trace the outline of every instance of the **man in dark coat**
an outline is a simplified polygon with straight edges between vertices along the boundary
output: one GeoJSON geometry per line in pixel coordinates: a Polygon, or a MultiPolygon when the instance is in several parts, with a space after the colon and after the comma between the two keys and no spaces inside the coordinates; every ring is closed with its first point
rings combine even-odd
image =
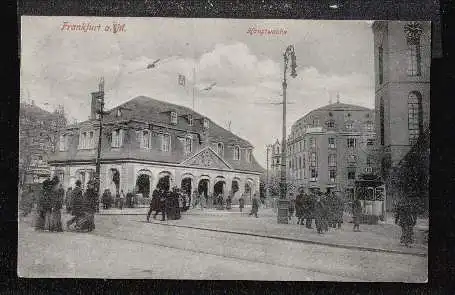
{"type": "Polygon", "coordinates": [[[161,191],[157,188],[152,192],[152,198],[150,204],[149,210],[146,218],[147,222],[149,222],[150,216],[153,210],[154,211],[157,213],[152,217],[155,219],[156,219],[156,214],[159,212],[160,208],[160,195],[161,191]]]}
{"type": "Polygon", "coordinates": [[[257,219],[258,217],[259,201],[257,197],[256,192],[253,196],[252,203],[252,208],[250,214],[249,212],[250,217],[252,215],[254,215],[257,219]]]}
{"type": "Polygon", "coordinates": [[[414,210],[412,204],[411,199],[407,198],[403,198],[399,203],[395,213],[395,223],[399,225],[402,230],[402,234],[400,239],[400,243],[408,247],[412,244],[414,240],[413,235],[413,227],[416,225],[417,215],[414,210]]]}
{"type": "Polygon", "coordinates": [[[68,228],[79,219],[84,215],[84,201],[81,186],[81,181],[77,180],[75,185],[76,185],[75,189],[72,192],[71,201],[72,199],[71,206],[71,212],[73,216],[73,218],[69,220],[66,224],[68,228]]]}
{"type": "Polygon", "coordinates": [[[98,197],[94,186],[96,184],[92,181],[90,181],[87,185],[87,189],[84,196],[84,210],[89,221],[88,231],[91,231],[95,229],[94,214],[96,213],[98,201],[98,197]]]}
{"type": "Polygon", "coordinates": [[[166,206],[167,192],[163,189],[161,188],[159,191],[159,210],[156,210],[156,211],[153,217],[155,219],[158,213],[161,212],[162,216],[161,221],[163,221],[165,220],[166,210],[166,206]]]}
{"type": "Polygon", "coordinates": [[[320,234],[322,234],[324,230],[324,218],[325,210],[324,205],[321,199],[321,197],[322,196],[318,195],[316,201],[314,205],[314,214],[317,231],[320,234]]]}
{"type": "Polygon", "coordinates": [[[53,182],[53,187],[51,195],[51,204],[52,208],[51,221],[51,225],[50,229],[51,231],[62,232],[63,230],[62,225],[61,214],[61,210],[63,206],[64,196],[65,192],[61,183],[59,183],[59,179],[54,177],[53,182]]]}
{"type": "Polygon", "coordinates": [[[73,188],[69,187],[66,192],[65,200],[65,204],[67,213],[71,213],[71,207],[72,199],[71,201],[72,195],[72,189],[73,188]]]}
{"type": "Polygon", "coordinates": [[[344,204],[343,198],[342,197],[339,192],[335,192],[337,193],[334,193],[335,197],[335,223],[337,228],[340,229],[343,222],[344,204]]]}
{"type": "Polygon", "coordinates": [[[46,215],[48,211],[51,211],[50,196],[50,191],[51,183],[50,179],[46,179],[43,183],[42,186],[37,202],[37,216],[35,224],[35,229],[38,230],[44,230],[45,228],[46,219],[46,215]]]}
{"type": "Polygon", "coordinates": [[[297,223],[301,225],[303,224],[303,189],[301,189],[300,188],[299,193],[296,197],[295,204],[296,213],[297,219],[298,217],[297,223]]]}
{"type": "Polygon", "coordinates": [[[362,210],[362,206],[360,200],[356,198],[353,202],[352,208],[353,220],[354,225],[353,228],[354,231],[360,231],[359,227],[362,210]]]}
{"type": "Polygon", "coordinates": [[[312,223],[314,207],[314,197],[312,193],[310,194],[306,193],[303,195],[302,206],[302,222],[304,218],[305,219],[307,228],[310,229],[312,228],[312,223]]]}

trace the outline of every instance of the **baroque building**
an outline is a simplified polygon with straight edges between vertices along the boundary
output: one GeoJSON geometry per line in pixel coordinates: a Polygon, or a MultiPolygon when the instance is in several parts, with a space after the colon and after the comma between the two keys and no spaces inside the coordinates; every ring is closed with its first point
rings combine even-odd
{"type": "Polygon", "coordinates": [[[379,172],[375,151],[374,110],[359,106],[338,102],[321,107],[310,112],[292,125],[290,134],[288,139],[286,167],[289,181],[292,187],[291,191],[301,187],[306,187],[310,189],[335,190],[342,192],[349,198],[353,196],[355,182],[361,175],[373,175],[379,172]]]}
{"type": "MultiPolygon", "coordinates": [[[[253,155],[253,146],[248,142],[216,124],[208,118],[188,108],[143,96],[138,96],[112,109],[104,116],[102,125],[100,190],[109,189],[114,193],[119,191],[141,193],[147,197],[160,181],[167,186],[178,186],[189,192],[196,190],[205,195],[233,192],[246,193],[248,197],[259,192],[259,179],[263,169],[256,161],[253,155]]],[[[50,161],[54,171],[63,181],[65,187],[74,186],[76,179],[81,180],[84,186],[94,175],[99,133],[99,121],[96,114],[97,104],[96,100],[100,93],[96,92],[92,94],[91,119],[65,129],[61,131],[59,148],[50,161]]]]}
{"type": "Polygon", "coordinates": [[[431,35],[431,22],[375,21],[372,27],[374,38],[375,77],[375,103],[377,144],[381,160],[381,174],[385,181],[388,197],[387,209],[391,209],[394,202],[402,193],[394,181],[394,170],[399,169],[403,160],[424,133],[429,133],[430,115],[430,73],[432,36],[431,35]]]}

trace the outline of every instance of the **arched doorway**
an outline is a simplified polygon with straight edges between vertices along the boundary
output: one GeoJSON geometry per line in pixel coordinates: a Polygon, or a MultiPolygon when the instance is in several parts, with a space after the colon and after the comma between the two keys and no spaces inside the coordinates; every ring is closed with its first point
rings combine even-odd
{"type": "Polygon", "coordinates": [[[225,181],[221,180],[219,180],[219,181],[215,183],[214,188],[214,205],[219,205],[219,203],[218,198],[217,198],[219,194],[222,194],[224,197],[224,189],[225,181]]]}
{"type": "Polygon", "coordinates": [[[165,190],[165,191],[169,191],[170,189],[170,176],[168,175],[167,175],[160,177],[160,178],[158,182],[157,187],[158,189],[161,188],[165,190]]]}
{"type": "Polygon", "coordinates": [[[188,194],[186,195],[191,196],[192,188],[192,179],[188,177],[186,177],[182,179],[181,184],[181,188],[182,192],[188,194]]]}
{"type": "Polygon", "coordinates": [[[142,194],[142,195],[144,198],[148,198],[150,194],[150,176],[146,174],[140,174],[137,179],[136,181],[137,193],[142,194]]]}
{"type": "Polygon", "coordinates": [[[246,200],[244,201],[249,201],[250,204],[252,201],[252,186],[250,182],[248,180],[245,184],[244,188],[244,192],[246,196],[246,200]]]}
{"type": "Polygon", "coordinates": [[[208,195],[209,181],[208,179],[201,179],[199,182],[198,187],[198,191],[199,195],[204,196],[207,200],[208,195]]]}

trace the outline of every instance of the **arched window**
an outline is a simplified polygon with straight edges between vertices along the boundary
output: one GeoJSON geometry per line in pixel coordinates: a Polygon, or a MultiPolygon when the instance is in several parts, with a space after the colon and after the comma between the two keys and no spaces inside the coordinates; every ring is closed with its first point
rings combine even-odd
{"type": "Polygon", "coordinates": [[[185,139],[185,153],[188,154],[192,152],[192,137],[188,136],[185,139]]]}
{"type": "Polygon", "coordinates": [[[407,74],[410,76],[421,76],[421,57],[420,38],[422,34],[423,30],[422,26],[418,22],[413,22],[405,25],[404,30],[406,37],[407,44],[408,48],[407,53],[408,61],[408,65],[407,74]]]}
{"type": "Polygon", "coordinates": [[[234,149],[234,160],[239,160],[240,158],[240,150],[239,146],[235,146],[234,149]]]}
{"type": "Polygon", "coordinates": [[[422,98],[421,94],[417,91],[411,91],[408,96],[408,122],[409,138],[409,142],[412,146],[416,142],[421,133],[423,133],[423,129],[422,106],[422,98]]]}
{"type": "Polygon", "coordinates": [[[217,152],[219,156],[223,157],[224,155],[224,144],[220,142],[220,143],[217,144],[217,152]]]}

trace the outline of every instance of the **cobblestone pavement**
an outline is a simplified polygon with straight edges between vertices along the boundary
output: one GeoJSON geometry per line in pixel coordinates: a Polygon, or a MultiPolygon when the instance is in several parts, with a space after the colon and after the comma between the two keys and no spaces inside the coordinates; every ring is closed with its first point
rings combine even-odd
{"type": "MultiPolygon", "coordinates": [[[[96,230],[91,233],[77,233],[69,232],[59,233],[35,232],[31,226],[33,216],[21,218],[19,225],[18,268],[19,276],[32,277],[84,277],[107,278],[152,278],[246,280],[297,280],[380,281],[425,282],[427,277],[427,258],[408,255],[361,251],[266,238],[184,228],[144,222],[144,216],[130,215],[97,215],[96,220],[96,230]]],[[[64,214],[63,219],[67,220],[69,216],[64,214]]]]}
{"type": "MultiPolygon", "coordinates": [[[[249,208],[240,213],[238,208],[234,208],[229,211],[225,210],[207,209],[202,210],[198,209],[192,209],[184,213],[181,220],[173,221],[168,221],[166,224],[196,228],[224,231],[258,235],[316,243],[327,244],[349,248],[354,247],[382,251],[413,254],[415,255],[426,256],[428,252],[427,244],[424,241],[424,231],[427,227],[423,224],[415,228],[415,244],[410,248],[400,245],[401,228],[393,223],[383,223],[375,225],[360,225],[361,232],[354,232],[352,229],[351,218],[346,215],[341,229],[331,229],[326,233],[322,235],[317,234],[314,229],[308,229],[304,226],[297,225],[295,216],[289,224],[277,224],[276,213],[271,209],[263,209],[259,211],[259,218],[248,217],[249,208]]],[[[103,209],[100,214],[131,214],[145,217],[148,208],[128,208],[123,210],[113,209],[104,211],[103,209]]]]}

